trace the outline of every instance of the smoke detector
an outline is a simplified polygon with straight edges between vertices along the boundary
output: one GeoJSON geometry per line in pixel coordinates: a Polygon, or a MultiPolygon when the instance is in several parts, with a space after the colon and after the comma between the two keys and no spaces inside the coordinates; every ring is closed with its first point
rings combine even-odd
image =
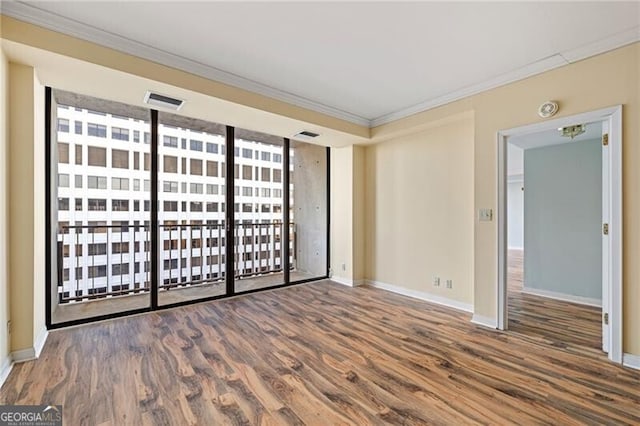
{"type": "Polygon", "coordinates": [[[540,106],[538,110],[538,115],[543,118],[547,118],[551,117],[557,113],[559,109],[559,106],[557,102],[553,101],[547,101],[540,105],[540,106]]]}
{"type": "Polygon", "coordinates": [[[294,139],[299,140],[306,141],[310,141],[319,136],[319,135],[320,134],[309,131],[301,131],[293,136],[294,139]]]}
{"type": "Polygon", "coordinates": [[[185,102],[184,100],[179,99],[153,92],[147,91],[144,98],[144,102],[147,104],[177,111],[181,109],[185,102]]]}

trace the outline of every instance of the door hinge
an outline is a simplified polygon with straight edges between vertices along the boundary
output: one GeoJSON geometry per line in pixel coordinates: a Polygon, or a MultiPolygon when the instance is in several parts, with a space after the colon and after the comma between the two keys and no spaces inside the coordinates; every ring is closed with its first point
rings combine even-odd
{"type": "Polygon", "coordinates": [[[609,140],[609,135],[607,134],[603,134],[602,138],[602,142],[603,146],[608,146],[609,140]]]}
{"type": "Polygon", "coordinates": [[[608,313],[604,313],[603,316],[603,321],[605,325],[608,325],[609,323],[609,315],[608,313]]]}
{"type": "Polygon", "coordinates": [[[604,235],[608,235],[609,233],[609,225],[608,223],[604,223],[603,226],[603,233],[604,235]]]}

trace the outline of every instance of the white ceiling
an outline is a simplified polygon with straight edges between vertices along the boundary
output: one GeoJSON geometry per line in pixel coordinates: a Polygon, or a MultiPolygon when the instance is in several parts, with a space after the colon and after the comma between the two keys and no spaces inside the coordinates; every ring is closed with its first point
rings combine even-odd
{"type": "Polygon", "coordinates": [[[56,2],[2,2],[3,13],[122,50],[201,74],[204,68],[219,80],[365,125],[375,125],[497,85],[565,64],[640,39],[640,4],[636,2],[560,3],[452,2],[397,3],[363,2],[348,3],[144,2],[56,2]]]}

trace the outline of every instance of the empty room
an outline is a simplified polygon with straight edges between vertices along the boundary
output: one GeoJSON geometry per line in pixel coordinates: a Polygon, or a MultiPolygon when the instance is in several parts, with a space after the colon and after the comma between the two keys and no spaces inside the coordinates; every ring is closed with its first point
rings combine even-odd
{"type": "Polygon", "coordinates": [[[640,424],[640,229],[633,219],[640,214],[640,54],[640,2],[41,2],[1,0],[0,11],[0,425],[293,425],[640,424]]]}

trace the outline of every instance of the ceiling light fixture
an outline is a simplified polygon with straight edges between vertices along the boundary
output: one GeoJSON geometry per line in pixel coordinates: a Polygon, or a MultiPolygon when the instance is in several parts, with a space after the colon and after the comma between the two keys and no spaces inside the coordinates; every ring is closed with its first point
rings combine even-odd
{"type": "Polygon", "coordinates": [[[563,127],[558,129],[558,130],[561,134],[561,136],[565,137],[569,137],[573,139],[577,136],[583,134],[586,130],[586,126],[583,124],[578,124],[580,125],[575,125],[563,127]]]}

